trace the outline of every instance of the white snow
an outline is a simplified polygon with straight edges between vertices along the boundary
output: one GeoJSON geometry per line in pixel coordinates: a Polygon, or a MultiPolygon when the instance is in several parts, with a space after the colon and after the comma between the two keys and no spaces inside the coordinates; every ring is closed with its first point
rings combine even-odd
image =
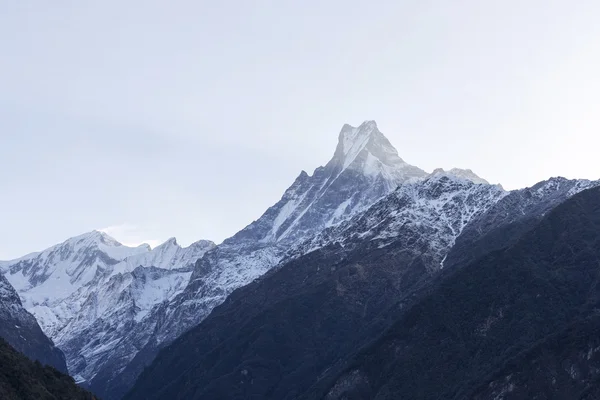
{"type": "Polygon", "coordinates": [[[489,182],[475,174],[471,169],[465,169],[453,168],[447,171],[446,171],[441,168],[437,168],[439,169],[434,170],[430,176],[435,176],[439,177],[444,176],[462,179],[470,181],[477,184],[489,184],[489,182]]]}
{"type": "Polygon", "coordinates": [[[278,231],[282,224],[286,221],[292,216],[299,206],[303,201],[312,188],[312,186],[303,193],[294,197],[284,204],[279,213],[273,222],[270,238],[275,238],[278,231]]]}
{"type": "MultiPolygon", "coordinates": [[[[94,231],[67,240],[46,250],[10,261],[5,261],[0,264],[0,269],[18,292],[23,301],[24,306],[35,316],[45,333],[55,340],[66,337],[65,327],[70,326],[76,331],[80,331],[104,313],[112,311],[121,295],[134,280],[131,274],[138,266],[161,268],[167,270],[186,267],[215,246],[213,242],[199,241],[186,248],[179,246],[174,238],[151,250],[149,246],[126,247],[104,233],[94,231]]],[[[139,319],[157,302],[165,301],[183,290],[189,279],[191,271],[170,274],[158,282],[148,279],[148,287],[139,289],[138,308],[139,319]]]]}
{"type": "Polygon", "coordinates": [[[371,134],[375,128],[372,124],[366,123],[357,128],[353,128],[344,134],[342,140],[344,159],[342,170],[344,170],[351,165],[359,154],[365,147],[371,138],[371,134]]]}
{"type": "Polygon", "coordinates": [[[349,216],[348,208],[352,202],[353,198],[353,196],[352,196],[339,205],[332,215],[331,220],[327,221],[326,226],[329,227],[336,224],[337,223],[344,219],[348,214],[349,216]]]}
{"type": "Polygon", "coordinates": [[[15,260],[2,262],[0,268],[7,278],[20,294],[24,301],[31,306],[44,303],[50,300],[64,299],[83,286],[87,285],[96,277],[97,273],[111,268],[111,263],[122,260],[127,257],[148,250],[144,248],[123,246],[104,233],[94,231],[86,234],[71,238],[64,242],[37,253],[33,253],[27,256],[15,260]],[[29,264],[33,268],[26,268],[29,264]],[[99,257],[102,253],[105,258],[99,257]],[[27,271],[25,276],[23,271],[27,271]]]}
{"type": "Polygon", "coordinates": [[[182,291],[188,283],[192,273],[189,272],[185,273],[172,273],[158,279],[149,281],[148,283],[139,288],[133,288],[134,303],[139,309],[135,317],[136,322],[141,321],[150,311],[154,305],[170,300],[182,291]]]}
{"type": "Polygon", "coordinates": [[[293,258],[306,252],[314,250],[332,243],[337,243],[348,249],[356,239],[375,241],[380,248],[388,245],[398,236],[398,232],[404,231],[411,226],[416,230],[430,233],[427,243],[437,254],[439,267],[442,269],[447,253],[470,220],[481,214],[507,194],[499,186],[476,184],[469,180],[457,177],[437,174],[426,179],[408,182],[400,186],[397,191],[378,202],[362,214],[329,229],[292,249],[287,256],[293,258]],[[397,204],[403,204],[400,209],[397,204]]]}

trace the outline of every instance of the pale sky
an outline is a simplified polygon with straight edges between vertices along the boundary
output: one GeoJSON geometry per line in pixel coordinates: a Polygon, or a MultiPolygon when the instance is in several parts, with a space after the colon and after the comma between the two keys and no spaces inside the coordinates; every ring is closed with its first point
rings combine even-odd
{"type": "Polygon", "coordinates": [[[374,119],[405,160],[424,169],[460,167],[472,169],[481,176],[510,189],[528,186],[552,176],[600,179],[600,0],[515,0],[503,1],[460,0],[369,1],[343,0],[150,1],[0,0],[0,260],[18,257],[94,229],[104,229],[123,243],[149,242],[154,245],[175,235],[184,246],[198,239],[223,240],[257,218],[278,199],[303,169],[310,173],[331,159],[342,124],[374,119]]]}

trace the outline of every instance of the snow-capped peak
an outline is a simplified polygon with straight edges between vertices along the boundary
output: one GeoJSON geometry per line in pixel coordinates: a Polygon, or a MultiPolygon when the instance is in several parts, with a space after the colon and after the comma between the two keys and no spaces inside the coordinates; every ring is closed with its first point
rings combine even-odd
{"type": "MultiPolygon", "coordinates": [[[[0,270],[22,297],[26,308],[39,318],[41,324],[46,325],[35,308],[44,307],[51,303],[56,304],[81,288],[95,281],[111,271],[114,266],[131,256],[149,252],[149,247],[129,247],[123,245],[105,233],[98,231],[93,231],[68,239],[63,242],[40,252],[30,254],[19,259],[0,263],[0,270]]],[[[56,322],[56,318],[52,317],[50,323],[56,322]]]]}
{"type": "Polygon", "coordinates": [[[333,158],[323,167],[318,167],[311,176],[302,171],[295,181],[284,194],[280,202],[271,207],[260,219],[254,222],[231,238],[226,240],[225,244],[243,240],[253,243],[257,241],[261,243],[280,242],[290,243],[300,241],[312,236],[325,228],[336,224],[371,206],[374,202],[394,190],[401,184],[414,179],[428,177],[426,172],[403,161],[389,141],[379,130],[375,121],[366,121],[356,128],[347,124],[343,126],[333,158]]]}
{"type": "Polygon", "coordinates": [[[131,272],[140,266],[149,267],[153,267],[170,270],[173,269],[187,267],[216,246],[214,242],[206,240],[201,240],[193,243],[187,247],[181,247],[174,236],[148,252],[133,255],[116,264],[112,269],[112,275],[131,272]]]}
{"type": "Polygon", "coordinates": [[[147,243],[143,243],[137,246],[137,248],[140,249],[140,252],[147,251],[151,251],[152,249],[152,247],[147,243]]]}
{"type": "Polygon", "coordinates": [[[51,258],[54,260],[57,256],[64,260],[72,258],[72,261],[81,261],[88,256],[90,251],[100,251],[104,253],[113,260],[120,261],[131,255],[150,251],[150,247],[146,244],[135,247],[131,247],[125,246],[104,232],[96,230],[72,237],[59,244],[52,246],[44,251],[31,253],[19,258],[7,261],[0,262],[0,267],[7,265],[13,265],[23,261],[37,260],[37,262],[51,258]]]}
{"type": "Polygon", "coordinates": [[[173,246],[180,247],[175,237],[172,237],[170,238],[161,244],[156,247],[155,250],[162,248],[169,247],[173,246]]]}
{"type": "Polygon", "coordinates": [[[182,247],[177,241],[176,237],[172,237],[167,240],[153,249],[151,253],[159,254],[167,252],[177,251],[181,251],[194,252],[199,250],[203,253],[211,249],[216,246],[214,242],[207,240],[200,240],[193,243],[186,247],[182,247]]]}
{"type": "Polygon", "coordinates": [[[209,240],[199,240],[195,242],[194,242],[187,247],[190,248],[204,248],[211,249],[217,246],[216,245],[214,242],[213,242],[209,240]]]}
{"type": "Polygon", "coordinates": [[[458,178],[467,180],[472,182],[476,184],[489,184],[489,182],[475,174],[471,169],[465,169],[453,168],[447,171],[441,168],[436,168],[429,177],[435,177],[446,176],[458,178]]]}
{"type": "Polygon", "coordinates": [[[426,173],[418,168],[408,164],[399,156],[397,151],[385,136],[379,130],[375,121],[366,121],[356,128],[345,123],[339,135],[338,144],[334,156],[329,165],[335,166],[343,170],[350,169],[358,171],[368,176],[382,175],[389,179],[402,182],[412,178],[424,177],[426,173]]]}
{"type": "Polygon", "coordinates": [[[361,150],[367,146],[369,142],[377,140],[377,135],[385,139],[385,138],[379,131],[375,122],[376,121],[365,121],[358,127],[353,127],[348,124],[344,125],[340,133],[335,155],[338,156],[343,155],[344,167],[348,167],[361,150]]]}
{"type": "MultiPolygon", "coordinates": [[[[135,247],[130,247],[123,245],[107,234],[99,231],[92,231],[69,239],[45,250],[14,260],[0,263],[0,270],[19,293],[23,300],[25,307],[33,313],[46,333],[54,337],[69,323],[80,324],[91,323],[96,317],[120,299],[123,292],[134,277],[132,272],[140,267],[147,267],[161,276],[170,276],[174,280],[166,282],[159,292],[172,294],[183,289],[191,273],[190,266],[205,253],[216,246],[213,242],[201,240],[183,249],[173,237],[154,249],[146,244],[135,247]],[[102,298],[101,302],[97,304],[97,298],[102,298]]],[[[151,297],[145,304],[150,308],[155,300],[159,302],[164,300],[162,296],[151,297]]]]}

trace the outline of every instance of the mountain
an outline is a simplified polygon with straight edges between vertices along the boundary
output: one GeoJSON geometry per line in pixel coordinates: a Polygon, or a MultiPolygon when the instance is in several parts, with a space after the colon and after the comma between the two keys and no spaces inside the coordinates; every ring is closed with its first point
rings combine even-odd
{"type": "Polygon", "coordinates": [[[0,399],[6,400],[95,400],[94,396],[90,393],[77,386],[71,377],[50,366],[43,366],[38,362],[34,362],[18,352],[4,340],[0,337],[0,399]]]}
{"type": "Polygon", "coordinates": [[[158,268],[170,270],[188,265],[216,246],[212,241],[202,240],[193,243],[187,247],[182,247],[178,244],[177,239],[173,237],[150,251],[129,256],[123,260],[123,262],[116,266],[115,270],[121,272],[126,272],[131,271],[140,266],[153,266],[158,268]]]}
{"type": "MultiPolygon", "coordinates": [[[[128,357],[127,353],[118,355],[112,350],[136,321],[142,319],[155,304],[166,301],[187,286],[195,260],[214,247],[214,243],[207,241],[199,241],[183,249],[174,238],[153,249],[146,245],[135,247],[124,246],[106,234],[98,231],[93,231],[67,240],[42,252],[31,254],[13,261],[0,262],[0,269],[17,289],[27,309],[34,314],[44,330],[65,353],[69,370],[79,382],[85,382],[108,359],[115,357],[128,357]]],[[[132,358],[136,349],[130,349],[132,358]]]]}
{"type": "Polygon", "coordinates": [[[129,248],[98,232],[92,232],[49,249],[11,262],[0,263],[0,268],[17,288],[27,307],[39,320],[43,328],[65,352],[71,373],[105,399],[119,398],[131,387],[144,368],[151,363],[159,350],[202,321],[235,290],[316,250],[342,248],[331,257],[392,251],[418,265],[414,270],[401,268],[399,274],[424,278],[441,269],[449,252],[471,221],[507,195],[500,186],[490,185],[469,170],[438,170],[429,174],[405,162],[372,120],[357,126],[343,125],[333,158],[324,166],[317,168],[312,175],[302,172],[278,202],[267,210],[261,217],[218,246],[202,241],[183,250],[173,239],[152,250],[148,247],[129,248]],[[60,281],[59,291],[52,292],[56,281],[60,281]],[[407,242],[411,245],[409,252],[401,250],[407,242]]]}
{"type": "Polygon", "coordinates": [[[317,168],[311,177],[303,171],[277,204],[272,207],[259,219],[229,239],[225,243],[238,243],[244,241],[267,243],[279,242],[296,243],[367,208],[380,198],[392,191],[400,184],[409,180],[428,176],[425,172],[404,162],[398,155],[396,150],[379,130],[374,121],[367,121],[356,128],[346,124],[341,131],[333,158],[323,167],[317,168]]]}
{"type": "Polygon", "coordinates": [[[600,353],[597,332],[600,316],[600,188],[593,188],[573,197],[549,212],[542,220],[507,248],[493,252],[462,268],[439,283],[435,289],[415,305],[388,330],[347,364],[342,372],[323,377],[319,386],[304,398],[348,399],[353,398],[387,398],[504,399],[540,398],[547,399],[591,399],[600,392],[600,353]]]}
{"type": "Polygon", "coordinates": [[[64,355],[42,331],[33,315],[26,311],[22,304],[18,294],[2,274],[0,274],[0,337],[7,341],[12,347],[16,348],[19,352],[23,353],[32,360],[37,360],[43,364],[51,366],[64,373],[68,372],[64,355]]]}
{"type": "Polygon", "coordinates": [[[416,182],[407,182],[363,212],[297,247],[291,253],[287,262],[253,283],[234,292],[198,326],[182,336],[160,354],[155,362],[142,375],[128,398],[287,398],[297,391],[306,390],[319,373],[357,344],[379,331],[385,324],[385,312],[395,300],[435,273],[466,221],[483,212],[506,194],[501,188],[491,185],[477,185],[470,181],[451,176],[436,175],[416,182]]]}
{"type": "Polygon", "coordinates": [[[600,185],[600,181],[578,180],[571,180],[560,177],[556,177],[540,182],[529,188],[511,191],[499,201],[487,212],[478,216],[469,224],[458,238],[456,244],[449,253],[445,264],[450,266],[455,265],[465,265],[494,250],[498,250],[512,244],[523,234],[530,229],[550,211],[555,207],[581,191],[600,185]]]}
{"type": "Polygon", "coordinates": [[[0,262],[0,269],[23,298],[25,307],[34,314],[46,333],[53,337],[62,329],[72,315],[77,313],[79,304],[65,304],[64,300],[79,289],[112,272],[114,266],[127,257],[131,255],[149,251],[149,246],[141,246],[137,248],[131,248],[122,245],[104,233],[96,231],[72,238],[60,244],[38,253],[33,253],[15,260],[0,262]]]}
{"type": "Polygon", "coordinates": [[[432,172],[432,175],[451,175],[459,178],[466,179],[478,184],[489,184],[489,182],[475,174],[471,169],[465,169],[453,168],[448,171],[438,168],[432,172]]]}
{"type": "Polygon", "coordinates": [[[396,190],[356,217],[325,230],[290,250],[287,254],[288,259],[334,243],[341,245],[348,251],[358,244],[381,248],[397,241],[403,229],[410,227],[421,231],[431,239],[428,245],[432,250],[437,248],[432,268],[437,268],[442,265],[448,250],[453,247],[456,240],[470,221],[481,215],[508,194],[498,185],[478,184],[471,180],[446,172],[436,171],[425,179],[408,182],[399,186],[396,190]]]}
{"type": "MultiPolygon", "coordinates": [[[[488,237],[502,236],[508,245],[532,230],[552,210],[585,188],[598,186],[600,182],[552,179],[528,189],[507,193],[497,186],[480,184],[446,173],[439,173],[417,182],[407,182],[364,212],[300,245],[298,254],[292,252],[285,265],[277,267],[258,280],[235,291],[199,325],[183,335],[162,351],[139,378],[127,399],[193,398],[270,399],[321,398],[326,392],[314,393],[314,387],[332,389],[326,384],[342,373],[357,350],[372,343],[396,321],[409,312],[428,294],[435,293],[437,282],[463,268],[449,257],[458,244],[462,242],[464,260],[479,257],[479,252],[494,252],[498,243],[492,240],[487,248],[481,243],[472,247],[467,244],[480,238],[471,232],[482,229],[482,221],[494,221],[487,229],[488,237]]],[[[463,313],[459,310],[437,319],[459,323],[463,313]]],[[[353,391],[353,396],[333,398],[375,398],[353,391]]],[[[479,292],[470,301],[476,303],[486,295],[479,292]]],[[[455,301],[447,296],[440,299],[441,304],[455,301]]],[[[431,343],[422,344],[422,351],[429,351],[431,343]]],[[[416,392],[406,398],[434,398],[419,396],[416,392]]],[[[385,374],[372,365],[375,374],[385,374]]],[[[475,274],[469,267],[463,274],[475,274]]],[[[470,279],[470,287],[477,287],[477,283],[470,279]]],[[[402,397],[398,391],[392,398],[402,397]]],[[[443,360],[436,365],[445,365],[443,360]]]]}
{"type": "Polygon", "coordinates": [[[404,162],[385,136],[381,133],[374,121],[367,121],[356,128],[345,124],[339,135],[337,147],[331,160],[323,167],[317,168],[312,175],[302,172],[278,202],[267,210],[262,216],[198,260],[186,288],[170,300],[154,307],[152,311],[132,329],[120,344],[124,349],[139,348],[139,343],[146,343],[125,368],[112,366],[97,373],[91,384],[95,392],[105,397],[117,398],[126,392],[146,365],[152,361],[158,350],[201,321],[234,290],[251,282],[279,264],[289,249],[314,236],[322,230],[335,225],[367,209],[374,203],[394,190],[402,183],[425,178],[427,173],[404,162]]]}

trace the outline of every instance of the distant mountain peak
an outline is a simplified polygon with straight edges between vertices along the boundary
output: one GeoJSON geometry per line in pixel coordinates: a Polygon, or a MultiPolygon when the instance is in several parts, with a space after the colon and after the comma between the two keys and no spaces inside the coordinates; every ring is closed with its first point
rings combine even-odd
{"type": "Polygon", "coordinates": [[[143,243],[137,246],[137,248],[141,250],[147,251],[148,252],[152,250],[152,247],[147,243],[143,243]]]}
{"type": "Polygon", "coordinates": [[[209,240],[199,240],[195,242],[194,242],[188,246],[189,248],[196,247],[201,248],[199,247],[208,248],[212,248],[216,246],[216,245],[213,241],[209,240]]]}
{"type": "Polygon", "coordinates": [[[375,121],[366,121],[357,127],[354,127],[348,124],[344,124],[338,138],[338,147],[346,156],[355,146],[363,144],[373,136],[383,136],[379,130],[375,121]]]}
{"type": "Polygon", "coordinates": [[[375,150],[380,147],[386,147],[390,154],[396,156],[400,162],[405,162],[399,158],[396,150],[387,139],[379,130],[375,121],[365,121],[360,126],[356,127],[346,124],[343,126],[338,138],[338,144],[332,161],[336,161],[337,164],[342,164],[344,169],[351,165],[358,155],[364,150],[375,150]]]}
{"type": "Polygon", "coordinates": [[[178,250],[182,250],[203,249],[210,249],[215,246],[215,243],[209,240],[199,240],[190,244],[188,247],[184,247],[178,243],[176,237],[172,237],[167,240],[161,244],[157,246],[154,250],[156,252],[171,250],[173,249],[178,250]]]}
{"type": "Polygon", "coordinates": [[[176,237],[172,237],[170,238],[162,244],[157,247],[157,248],[160,247],[173,246],[180,247],[177,241],[176,237]]]}
{"type": "Polygon", "coordinates": [[[338,144],[333,158],[328,165],[338,168],[342,171],[349,169],[357,171],[367,176],[381,175],[388,180],[402,182],[412,178],[419,178],[427,175],[424,171],[407,163],[399,156],[397,151],[387,138],[379,129],[375,121],[367,120],[357,127],[346,124],[342,127],[338,140],[338,144]]]}
{"type": "Polygon", "coordinates": [[[67,240],[68,242],[79,243],[83,244],[84,243],[89,244],[100,243],[108,246],[115,247],[123,246],[120,242],[106,233],[102,231],[98,230],[94,230],[89,232],[73,237],[67,240]]]}
{"type": "Polygon", "coordinates": [[[447,171],[441,168],[436,168],[430,175],[431,177],[440,176],[450,176],[468,180],[476,184],[489,184],[488,181],[480,177],[476,174],[470,169],[465,169],[453,168],[447,171]]]}
{"type": "Polygon", "coordinates": [[[337,146],[332,159],[325,166],[317,167],[311,176],[303,171],[286,191],[279,202],[267,210],[263,216],[232,237],[223,242],[227,244],[241,240],[247,240],[251,243],[257,241],[261,243],[278,242],[290,243],[307,238],[325,228],[336,224],[371,206],[375,201],[388,194],[407,181],[428,177],[426,172],[407,163],[399,157],[398,153],[386,137],[379,130],[375,121],[366,121],[357,127],[345,124],[340,131],[337,146]]]}

